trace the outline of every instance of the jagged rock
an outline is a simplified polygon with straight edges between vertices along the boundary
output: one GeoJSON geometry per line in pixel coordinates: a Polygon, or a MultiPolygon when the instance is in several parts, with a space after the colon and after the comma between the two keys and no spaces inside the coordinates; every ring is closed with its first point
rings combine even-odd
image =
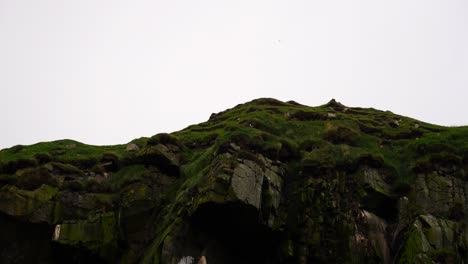
{"type": "Polygon", "coordinates": [[[334,99],[332,99],[325,105],[335,110],[340,111],[344,109],[345,107],[344,105],[339,102],[338,102],[334,99]]]}
{"type": "Polygon", "coordinates": [[[366,166],[363,170],[364,178],[364,182],[368,184],[369,184],[370,188],[384,195],[389,196],[391,193],[391,189],[390,187],[383,178],[382,174],[380,173],[378,169],[367,167],[366,166]]]}
{"type": "Polygon", "coordinates": [[[162,144],[157,144],[155,145],[147,146],[139,152],[140,157],[141,157],[143,162],[148,165],[152,165],[156,166],[165,172],[175,176],[179,175],[179,171],[181,156],[180,150],[179,146],[171,144],[166,145],[162,144]]]}
{"type": "Polygon", "coordinates": [[[464,212],[467,212],[468,190],[468,183],[458,178],[451,176],[446,177],[433,173],[430,174],[420,174],[416,177],[414,197],[410,197],[411,202],[415,203],[416,206],[431,214],[440,215],[448,215],[450,211],[455,205],[460,204],[464,212]]]}
{"type": "Polygon", "coordinates": [[[255,163],[249,160],[245,160],[241,163],[235,168],[231,181],[231,185],[234,193],[236,197],[240,200],[252,205],[257,208],[260,208],[261,198],[262,184],[263,176],[261,168],[255,163]]]}
{"type": "Polygon", "coordinates": [[[126,150],[128,152],[136,152],[140,150],[139,146],[133,143],[129,143],[128,145],[127,143],[126,150]]]}
{"type": "Polygon", "coordinates": [[[409,232],[409,234],[400,262],[417,262],[423,260],[430,263],[434,261],[442,258],[444,262],[449,261],[455,263],[461,263],[465,260],[456,254],[456,245],[461,245],[467,242],[465,238],[459,236],[464,232],[463,227],[452,221],[443,219],[439,219],[431,215],[420,215],[413,224],[409,232]]]}

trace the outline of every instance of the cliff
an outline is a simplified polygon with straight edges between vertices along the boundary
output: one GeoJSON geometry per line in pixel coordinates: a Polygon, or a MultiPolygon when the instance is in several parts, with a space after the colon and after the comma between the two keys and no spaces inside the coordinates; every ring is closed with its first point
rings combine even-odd
{"type": "Polygon", "coordinates": [[[345,106],[333,100],[323,106],[313,107],[270,99],[259,99],[210,116],[208,121],[174,133],[136,139],[127,144],[112,146],[91,146],[67,139],[26,146],[19,145],[0,152],[0,263],[162,263],[176,264],[203,263],[468,263],[468,127],[441,127],[383,111],[345,106]]]}

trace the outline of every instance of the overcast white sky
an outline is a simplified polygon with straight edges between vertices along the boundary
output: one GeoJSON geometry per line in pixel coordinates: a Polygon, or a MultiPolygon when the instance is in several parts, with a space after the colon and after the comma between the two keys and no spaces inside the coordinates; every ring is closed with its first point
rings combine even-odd
{"type": "Polygon", "coordinates": [[[441,125],[468,125],[468,0],[321,1],[187,0],[148,1],[84,0],[0,0],[0,148],[66,138],[97,145],[124,143],[138,137],[179,130],[191,124],[206,121],[210,114],[259,97],[271,97],[283,100],[294,100],[307,105],[321,105],[334,98],[349,106],[375,107],[441,125]]]}

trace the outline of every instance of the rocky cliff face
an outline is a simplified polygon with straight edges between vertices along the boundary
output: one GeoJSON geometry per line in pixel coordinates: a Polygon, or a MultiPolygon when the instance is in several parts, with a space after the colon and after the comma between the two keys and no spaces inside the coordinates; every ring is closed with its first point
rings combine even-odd
{"type": "Polygon", "coordinates": [[[272,99],[259,99],[211,116],[207,122],[189,127],[178,132],[137,139],[126,145],[97,147],[66,140],[0,150],[0,262],[5,263],[202,263],[468,263],[468,178],[465,173],[468,168],[468,127],[447,128],[428,124],[412,119],[373,109],[351,108],[334,101],[320,107],[307,107],[294,102],[282,102],[272,99]]]}

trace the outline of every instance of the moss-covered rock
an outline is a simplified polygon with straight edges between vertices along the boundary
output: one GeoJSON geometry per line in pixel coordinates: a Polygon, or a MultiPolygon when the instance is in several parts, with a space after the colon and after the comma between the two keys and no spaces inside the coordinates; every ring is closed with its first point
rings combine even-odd
{"type": "Polygon", "coordinates": [[[58,243],[75,247],[79,247],[81,246],[99,255],[108,261],[115,260],[118,256],[118,230],[115,217],[113,212],[108,212],[108,213],[92,215],[87,220],[70,220],[56,225],[52,239],[54,241],[58,243]]]}
{"type": "Polygon", "coordinates": [[[452,221],[437,218],[431,215],[421,215],[413,224],[407,236],[403,251],[399,260],[399,263],[433,263],[441,260],[445,263],[463,263],[466,259],[466,255],[458,254],[459,250],[464,248],[465,243],[464,238],[460,236],[464,231],[462,226],[452,221]]]}
{"type": "Polygon", "coordinates": [[[86,263],[118,262],[125,263],[176,263],[204,261],[214,263],[468,263],[468,127],[442,127],[371,108],[348,107],[334,100],[322,106],[310,107],[296,103],[264,98],[240,105],[213,115],[207,121],[170,134],[165,133],[136,139],[127,144],[111,146],[93,146],[70,140],[62,140],[25,146],[20,145],[0,151],[0,228],[4,236],[0,236],[0,262],[9,262],[86,263]],[[41,250],[34,250],[29,240],[41,243],[41,250]]]}
{"type": "Polygon", "coordinates": [[[54,204],[53,198],[58,194],[58,189],[47,185],[44,185],[32,191],[20,189],[15,186],[7,185],[0,188],[0,211],[11,216],[15,216],[25,218],[32,222],[52,222],[52,212],[54,204]]]}

